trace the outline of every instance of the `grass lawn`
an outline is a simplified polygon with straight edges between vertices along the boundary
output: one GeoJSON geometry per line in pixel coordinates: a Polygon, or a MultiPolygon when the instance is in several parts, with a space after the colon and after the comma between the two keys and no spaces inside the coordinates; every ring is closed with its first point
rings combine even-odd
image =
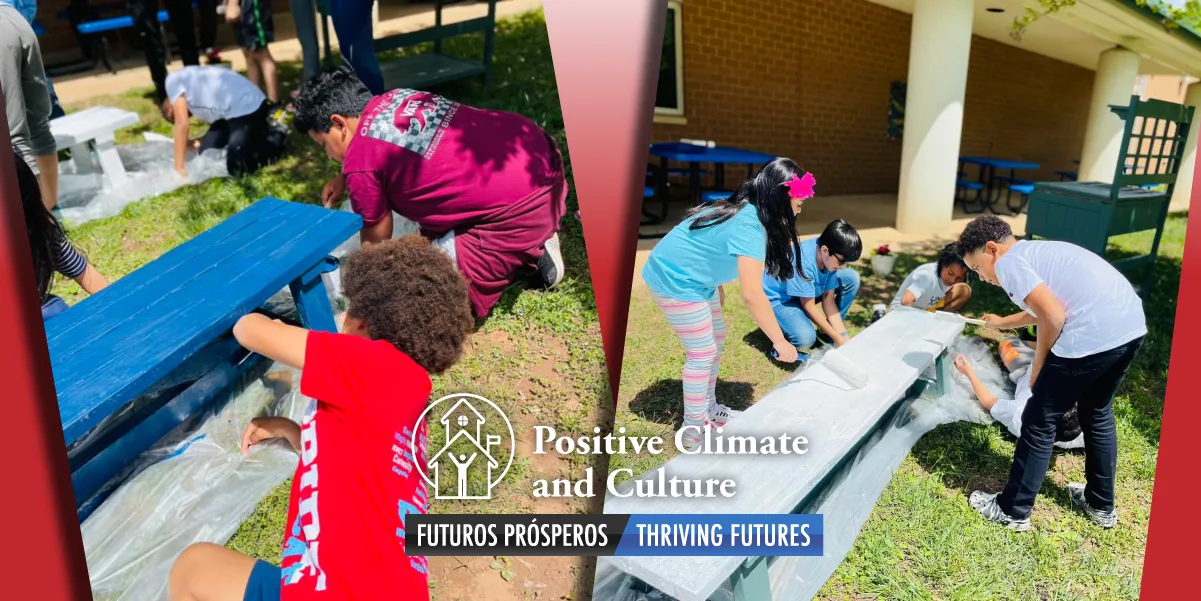
{"type": "MultiPolygon", "coordinates": [[[[1083,452],[1057,453],[1032,515],[1033,532],[1014,533],[984,521],[967,504],[971,490],[999,491],[1007,477],[1015,441],[1000,424],[980,425],[962,422],[941,426],[922,438],[891,480],[846,559],[820,592],[818,599],[959,600],[1134,600],[1139,593],[1187,216],[1187,212],[1170,216],[1160,249],[1154,287],[1144,302],[1150,334],[1118,393],[1115,405],[1119,443],[1117,497],[1120,525],[1107,532],[1073,509],[1066,488],[1067,482],[1084,482],[1083,452]]],[[[641,283],[633,288],[616,424],[632,434],[670,436],[681,419],[682,349],[641,283]]],[[[763,353],[769,346],[733,287],[727,287],[725,313],[729,329],[717,392],[719,401],[738,409],[754,402],[793,371],[767,360],[763,353]]],[[[886,279],[873,276],[865,259],[854,266],[863,275],[863,287],[847,321],[854,333],[869,325],[871,303],[890,301],[904,276],[920,263],[933,261],[943,242],[932,243],[900,253],[894,273],[886,279]]],[[[1018,311],[1001,290],[976,280],[967,314],[1008,314],[1018,311]]],[[[670,457],[664,456],[613,456],[609,468],[628,467],[638,473],[658,466],[670,457]]],[[[1144,252],[1151,242],[1149,233],[1113,238],[1113,252],[1144,252]]],[[[991,337],[994,348],[997,337],[969,325],[964,334],[991,337]]]]}
{"type": "MultiPolygon", "coordinates": [[[[490,503],[433,501],[431,511],[439,513],[587,511],[581,502],[560,501],[536,506],[531,495],[533,479],[583,473],[586,462],[549,455],[537,460],[524,450],[534,423],[552,425],[564,433],[587,434],[610,399],[599,327],[581,225],[574,216],[578,206],[573,190],[560,235],[567,273],[562,285],[551,293],[510,289],[478,333],[472,336],[464,361],[434,381],[433,399],[456,391],[479,394],[498,404],[512,420],[519,442],[518,454],[504,484],[490,503]]],[[[129,205],[120,215],[70,228],[71,239],[110,280],[120,278],[266,195],[318,205],[321,186],[339,170],[307,137],[292,135],[287,158],[250,177],[215,180],[129,205]]],[[[473,106],[522,113],[556,137],[571,170],[544,18],[540,10],[499,22],[496,43],[493,86],[486,90],[479,81],[462,82],[436,89],[447,97],[473,106]]],[[[440,558],[431,558],[431,585],[436,599],[497,599],[583,597],[592,589],[590,564],[579,558],[440,558]]],[[[266,498],[228,546],[275,563],[279,561],[290,482],[283,485],[266,498]]],[[[159,117],[149,87],[67,108],[69,112],[97,104],[127,108],[142,115],[142,125],[119,132],[118,143],[138,143],[144,130],[170,135],[170,126],[159,117]]],[[[446,52],[478,57],[483,38],[465,37],[446,43],[446,52]]],[[[301,70],[297,62],[280,63],[281,92],[285,94],[299,85],[301,70]]],[[[58,281],[53,291],[73,305],[84,297],[74,282],[58,281]]],[[[194,122],[194,135],[204,130],[194,122]]]]}

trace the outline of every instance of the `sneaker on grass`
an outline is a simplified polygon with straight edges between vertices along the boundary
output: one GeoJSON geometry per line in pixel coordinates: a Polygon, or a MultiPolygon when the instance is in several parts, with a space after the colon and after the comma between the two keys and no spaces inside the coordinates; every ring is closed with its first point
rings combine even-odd
{"type": "Polygon", "coordinates": [[[970,506],[983,516],[990,521],[1003,525],[1010,529],[1021,532],[1028,531],[1032,526],[1029,518],[1019,520],[1011,517],[1002,510],[996,500],[998,494],[994,493],[990,494],[978,490],[972,492],[969,501],[970,506]]]}
{"type": "Polygon", "coordinates": [[[556,287],[563,280],[565,267],[560,248],[560,241],[556,232],[544,245],[545,252],[538,262],[537,271],[541,285],[548,290],[556,287]]]}
{"type": "Polygon", "coordinates": [[[1116,510],[1106,511],[1100,511],[1089,506],[1085,497],[1085,485],[1077,483],[1069,483],[1068,488],[1072,502],[1084,511],[1087,516],[1096,524],[1106,529],[1113,528],[1117,523],[1117,515],[1116,510]]]}
{"type": "Polygon", "coordinates": [[[709,410],[709,421],[718,426],[723,426],[731,420],[741,415],[742,411],[732,409],[719,403],[714,403],[709,410]]]}

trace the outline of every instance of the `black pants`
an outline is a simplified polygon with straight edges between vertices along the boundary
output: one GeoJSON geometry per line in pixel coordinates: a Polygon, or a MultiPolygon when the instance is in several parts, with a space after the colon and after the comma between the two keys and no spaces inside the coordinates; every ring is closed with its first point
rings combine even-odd
{"type": "Polygon", "coordinates": [[[268,104],[264,103],[256,112],[242,117],[214,122],[201,140],[200,152],[210,149],[226,149],[227,165],[230,175],[237,176],[253,172],[278,158],[283,152],[287,137],[281,132],[271,128],[268,121],[270,113],[268,104]]]}
{"type": "MultiPolygon", "coordinates": [[[[170,57],[157,20],[158,0],[127,0],[128,9],[134,24],[133,28],[142,45],[156,91],[156,101],[160,103],[166,98],[165,81],[167,74],[166,66],[170,57]]],[[[199,55],[191,0],[164,0],[181,59],[185,65],[199,65],[199,55]]],[[[201,46],[208,47],[214,46],[217,28],[216,0],[197,0],[197,7],[200,12],[201,46]]]]}
{"type": "Polygon", "coordinates": [[[1076,359],[1064,359],[1050,352],[1037,378],[1030,398],[1023,412],[1021,435],[1017,443],[1008,482],[997,500],[1001,509],[1014,518],[1023,519],[1029,516],[1050,464],[1057,424],[1066,411],[1076,404],[1085,442],[1086,500],[1092,508],[1110,512],[1114,505],[1114,485],[1117,460],[1117,440],[1113,409],[1113,398],[1116,390],[1143,341],[1142,337],[1111,350],[1076,359]]]}

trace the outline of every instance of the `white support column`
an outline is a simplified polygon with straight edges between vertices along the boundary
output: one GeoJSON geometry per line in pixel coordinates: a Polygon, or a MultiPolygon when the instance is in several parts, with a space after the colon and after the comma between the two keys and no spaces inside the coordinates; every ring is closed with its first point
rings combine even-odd
{"type": "Polygon", "coordinates": [[[1195,108],[1193,120],[1183,153],[1171,204],[1174,205],[1188,207],[1193,187],[1198,136],[1201,131],[1201,123],[1197,123],[1201,115],[1201,81],[1188,86],[1184,103],[1195,108]]]}
{"type": "Polygon", "coordinates": [[[1114,48],[1101,53],[1096,71],[1086,130],[1080,160],[1078,180],[1112,183],[1120,151],[1122,136],[1125,125],[1124,121],[1110,110],[1109,105],[1123,106],[1128,105],[1138,79],[1140,59],[1136,53],[1123,48],[1114,48]]]}
{"type": "Polygon", "coordinates": [[[905,233],[924,234],[945,233],[953,216],[955,187],[963,120],[963,109],[972,33],[974,0],[915,0],[913,12],[897,215],[897,229],[905,233]]]}

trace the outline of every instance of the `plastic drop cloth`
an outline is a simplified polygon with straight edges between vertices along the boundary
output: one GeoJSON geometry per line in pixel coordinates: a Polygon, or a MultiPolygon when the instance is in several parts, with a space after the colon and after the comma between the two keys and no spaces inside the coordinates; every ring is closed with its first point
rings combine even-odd
{"type": "MultiPolygon", "coordinates": [[[[768,568],[773,601],[807,601],[813,598],[845,558],[883,491],[906,456],[921,437],[939,425],[962,421],[986,424],[994,421],[975,398],[968,379],[952,369],[954,385],[951,392],[935,400],[923,396],[902,401],[891,418],[865,441],[858,453],[843,464],[809,505],[800,512],[824,515],[824,555],[820,557],[776,557],[768,568]]],[[[668,601],[672,598],[623,572],[608,558],[599,558],[596,569],[593,599],[609,601],[668,601]]],[[[949,349],[949,360],[961,352],[972,362],[978,377],[991,391],[1012,390],[1013,385],[986,344],[976,338],[960,337],[949,349]]],[[[733,593],[728,583],[708,597],[712,601],[733,601],[733,593]]],[[[815,364],[824,352],[812,353],[808,365],[815,364]]]]}
{"type": "Polygon", "coordinates": [[[174,561],[187,546],[197,542],[226,543],[265,496],[294,473],[299,457],[283,441],[277,441],[255,448],[245,457],[240,453],[241,433],[252,418],[263,415],[280,415],[299,421],[310,401],[299,394],[299,371],[273,365],[264,376],[254,372],[237,385],[231,399],[193,430],[178,429],[138,459],[136,474],[115,491],[80,527],[95,601],[160,601],[166,598],[167,577],[174,561]]]}
{"type": "Polygon", "coordinates": [[[147,132],[145,144],[116,146],[129,178],[115,188],[107,186],[101,173],[76,173],[74,161],[69,161],[60,165],[59,188],[59,205],[64,219],[75,225],[117,215],[130,203],[170,192],[188,184],[197,184],[215,178],[228,177],[225,150],[209,150],[202,154],[189,153],[186,162],[188,177],[185,181],[174,172],[173,143],[169,138],[147,132]]]}
{"type": "MultiPolygon", "coordinates": [[[[228,401],[197,427],[182,426],[140,457],[131,476],[81,525],[93,596],[96,601],[160,601],[166,598],[167,577],[175,560],[186,547],[199,541],[225,545],[265,496],[294,473],[297,455],[282,440],[253,449],[247,458],[240,454],[241,433],[252,418],[263,415],[284,416],[299,422],[311,400],[299,394],[299,371],[272,364],[262,376],[262,368],[245,376],[228,401]]],[[[287,321],[298,322],[298,314],[289,290],[283,289],[266,302],[263,307],[287,321]]],[[[323,275],[335,317],[340,318],[346,306],[341,294],[339,269],[323,275]]],[[[418,232],[416,224],[394,214],[394,236],[418,232]]],[[[356,233],[329,254],[339,258],[361,247],[356,233]]]]}

